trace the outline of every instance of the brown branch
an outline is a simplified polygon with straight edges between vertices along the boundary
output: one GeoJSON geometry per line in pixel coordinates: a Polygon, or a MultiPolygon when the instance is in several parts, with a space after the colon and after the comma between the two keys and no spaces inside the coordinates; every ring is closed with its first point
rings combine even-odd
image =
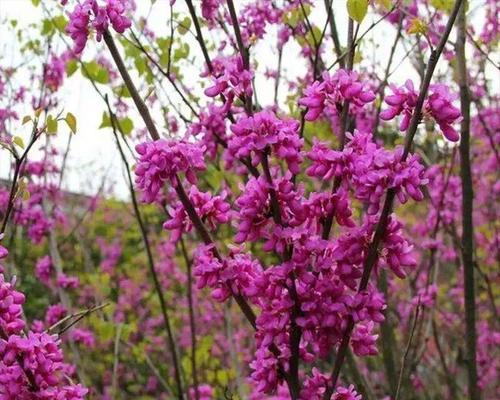
{"type": "Polygon", "coordinates": [[[106,30],[103,35],[104,40],[120,73],[129,92],[139,112],[142,117],[147,128],[153,140],[158,140],[160,137],[147,107],[138,92],[121,57],[114,41],[110,33],[106,30]]]}
{"type": "Polygon", "coordinates": [[[480,400],[480,393],[478,385],[476,358],[476,324],[474,266],[474,241],[473,218],[473,185],[471,173],[470,146],[470,109],[471,99],[468,84],[468,76],[465,51],[466,37],[466,14],[465,3],[461,6],[458,18],[458,28],[456,48],[459,87],[460,91],[460,102],[462,118],[461,124],[460,157],[460,168],[462,187],[462,249],[464,292],[465,318],[466,360],[468,378],[468,393],[471,400],[480,400]]]}
{"type": "Polygon", "coordinates": [[[196,33],[196,39],[199,44],[209,71],[212,72],[213,68],[203,36],[199,22],[198,17],[197,19],[196,11],[193,5],[192,0],[185,0],[188,7],[190,15],[195,27],[196,33]]]}

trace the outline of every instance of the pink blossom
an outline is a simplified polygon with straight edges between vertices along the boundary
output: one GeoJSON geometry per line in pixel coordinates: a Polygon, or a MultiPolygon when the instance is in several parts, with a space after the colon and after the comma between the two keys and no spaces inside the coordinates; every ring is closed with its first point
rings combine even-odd
{"type": "Polygon", "coordinates": [[[289,168],[292,173],[298,173],[302,157],[300,153],[303,143],[303,139],[299,138],[298,132],[299,126],[298,121],[292,120],[280,120],[272,113],[265,110],[247,118],[240,118],[235,124],[231,125],[231,130],[234,135],[229,138],[228,145],[228,150],[231,155],[238,158],[244,158],[252,155],[252,161],[253,165],[257,165],[261,160],[264,153],[269,149],[280,159],[286,160],[289,168]]]}
{"type": "Polygon", "coordinates": [[[308,108],[305,118],[309,121],[313,121],[319,118],[325,107],[329,105],[335,108],[340,109],[344,101],[348,101],[359,107],[371,102],[375,99],[374,93],[368,89],[360,81],[357,72],[349,72],[341,69],[331,76],[327,72],[323,72],[322,81],[316,81],[311,85],[306,88],[304,92],[305,96],[299,100],[299,104],[308,108]]]}
{"type": "Polygon", "coordinates": [[[170,141],[162,139],[152,142],[145,142],[136,146],[136,150],[139,155],[139,161],[135,170],[136,177],[135,181],[138,187],[142,192],[142,201],[149,203],[154,202],[166,181],[176,187],[177,184],[176,179],[178,172],[184,172],[187,180],[193,184],[197,183],[195,171],[201,171],[205,169],[205,164],[203,158],[204,147],[183,141],[170,141]]]}
{"type": "Polygon", "coordinates": [[[48,255],[38,259],[35,269],[35,274],[38,279],[47,286],[50,282],[51,277],[53,270],[53,266],[51,258],[48,255]]]}

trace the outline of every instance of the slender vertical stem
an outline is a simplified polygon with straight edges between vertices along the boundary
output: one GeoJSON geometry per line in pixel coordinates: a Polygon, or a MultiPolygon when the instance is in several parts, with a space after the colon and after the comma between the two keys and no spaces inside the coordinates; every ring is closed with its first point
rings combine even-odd
{"type": "Polygon", "coordinates": [[[192,0],[186,0],[190,15],[195,27],[196,34],[196,38],[201,48],[208,69],[211,73],[213,70],[213,68],[208,52],[203,36],[199,22],[198,17],[197,19],[196,11],[193,5],[192,0]]]}
{"type": "Polygon", "coordinates": [[[405,351],[402,359],[397,386],[394,398],[394,400],[398,400],[402,385],[403,381],[405,367],[408,356],[411,346],[419,316],[420,310],[420,302],[417,306],[415,314],[414,319],[410,333],[405,351]]]}
{"type": "Polygon", "coordinates": [[[475,287],[474,276],[474,249],[473,212],[473,185],[471,173],[470,146],[470,94],[468,86],[468,76],[465,51],[466,37],[466,8],[464,3],[461,7],[458,17],[458,30],[456,48],[462,119],[461,123],[460,158],[460,167],[462,186],[462,236],[461,243],[463,266],[465,318],[466,359],[468,378],[468,391],[470,400],[476,400],[480,398],[479,388],[477,384],[476,345],[475,287]]]}
{"type": "Polygon", "coordinates": [[[198,379],[197,365],[196,360],[196,328],[194,310],[194,306],[192,288],[192,267],[183,238],[181,236],[180,241],[182,253],[186,264],[187,274],[187,292],[189,312],[190,329],[191,337],[191,362],[193,383],[195,392],[195,396],[196,400],[200,399],[198,379]]]}
{"type": "MultiPolygon", "coordinates": [[[[383,359],[386,376],[387,381],[389,385],[389,392],[392,396],[395,394],[397,385],[396,375],[396,366],[394,354],[394,350],[397,344],[394,332],[394,324],[392,323],[387,307],[386,312],[385,319],[381,324],[380,328],[381,336],[381,341],[382,359],[383,359]]],[[[387,300],[388,297],[388,290],[387,275],[385,270],[381,270],[380,276],[379,287],[387,300]]]]}
{"type": "Polygon", "coordinates": [[[332,8],[333,0],[324,0],[325,7],[327,12],[329,16],[330,32],[333,40],[335,52],[340,66],[343,69],[345,65],[344,58],[342,55],[342,50],[336,25],[335,17],[334,17],[332,8]]]}
{"type": "Polygon", "coordinates": [[[112,37],[108,31],[105,31],[103,35],[104,40],[120,73],[129,92],[139,112],[142,117],[147,128],[153,140],[158,140],[160,137],[148,109],[137,90],[120,55],[115,43],[112,37]]]}
{"type": "MultiPolygon", "coordinates": [[[[250,68],[249,53],[243,42],[236,12],[234,5],[233,0],[227,0],[226,2],[228,7],[238,47],[243,63],[244,69],[249,70],[250,68]]],[[[245,96],[245,108],[248,115],[252,114],[252,96],[245,96]]]]}

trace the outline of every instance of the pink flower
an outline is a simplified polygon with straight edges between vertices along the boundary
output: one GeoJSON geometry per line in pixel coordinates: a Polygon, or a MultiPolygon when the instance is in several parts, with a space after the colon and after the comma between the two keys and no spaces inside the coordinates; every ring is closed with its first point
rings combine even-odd
{"type": "Polygon", "coordinates": [[[251,97],[253,93],[252,84],[253,73],[245,69],[242,60],[240,56],[227,57],[219,56],[212,61],[214,70],[211,74],[208,70],[201,74],[204,76],[212,75],[213,85],[203,91],[209,97],[215,97],[222,94],[226,97],[226,106],[230,106],[235,98],[251,97]]]}
{"type": "Polygon", "coordinates": [[[35,275],[40,281],[46,285],[48,285],[49,284],[52,273],[53,267],[51,258],[47,255],[39,259],[36,264],[35,271],[35,275]]]}
{"type": "Polygon", "coordinates": [[[86,347],[91,348],[95,347],[95,341],[94,334],[89,330],[80,328],[76,328],[71,331],[71,337],[75,342],[80,343],[86,347]]]}
{"type": "Polygon", "coordinates": [[[205,164],[203,158],[204,147],[183,141],[170,141],[162,139],[152,142],[145,142],[136,146],[136,150],[139,155],[139,161],[135,170],[137,187],[142,191],[142,201],[149,203],[154,202],[164,184],[168,181],[175,186],[177,185],[176,179],[178,172],[184,172],[187,180],[193,184],[197,183],[195,171],[201,171],[205,169],[205,164]]]}
{"type": "Polygon", "coordinates": [[[459,140],[459,135],[453,127],[452,124],[460,121],[461,117],[461,113],[459,109],[454,106],[452,102],[456,99],[457,96],[451,94],[448,87],[442,84],[435,84],[430,86],[430,91],[424,106],[424,112],[427,113],[434,118],[440,127],[445,137],[449,140],[454,142],[459,140]]]}
{"type": "Polygon", "coordinates": [[[346,388],[341,386],[337,387],[335,393],[333,397],[333,400],[361,400],[362,396],[356,392],[353,385],[350,385],[350,386],[346,388]]]}
{"type": "Polygon", "coordinates": [[[0,274],[0,328],[7,334],[19,334],[25,325],[22,315],[22,305],[24,304],[25,298],[23,294],[15,290],[13,283],[6,282],[3,274],[0,274]]]}
{"type": "Polygon", "coordinates": [[[109,21],[117,33],[122,33],[132,25],[130,19],[124,16],[126,9],[126,0],[106,0],[106,6],[99,6],[98,0],[84,0],[84,3],[78,3],[69,15],[69,22],[66,31],[74,41],[74,47],[73,51],[77,54],[82,52],[86,44],[89,33],[89,25],[95,29],[97,41],[100,41],[104,32],[108,29],[109,21]]]}
{"type": "Polygon", "coordinates": [[[326,72],[322,75],[323,80],[313,82],[313,84],[306,88],[304,92],[305,96],[299,100],[299,104],[309,108],[305,116],[306,120],[311,121],[317,120],[327,105],[332,106],[337,109],[340,109],[344,101],[348,101],[359,107],[371,102],[375,99],[375,94],[359,81],[358,73],[354,72],[349,72],[341,69],[331,76],[326,72]]]}
{"type": "Polygon", "coordinates": [[[235,157],[240,158],[244,158],[252,155],[252,161],[253,165],[257,165],[261,160],[263,153],[268,149],[272,149],[272,152],[280,159],[286,160],[289,168],[292,173],[298,173],[302,157],[300,153],[303,143],[303,139],[299,138],[298,132],[299,126],[298,121],[292,120],[280,120],[272,113],[265,110],[247,118],[240,118],[235,124],[231,125],[231,130],[234,135],[229,138],[228,147],[229,153],[235,157]]]}
{"type": "Polygon", "coordinates": [[[390,85],[393,94],[386,97],[385,101],[390,107],[380,113],[380,118],[387,121],[392,119],[401,114],[404,114],[399,129],[402,131],[406,131],[409,125],[410,120],[417,101],[418,95],[414,88],[413,82],[411,80],[407,80],[404,86],[399,87],[399,88],[394,85],[390,85]]]}
{"type": "MultiPolygon", "coordinates": [[[[455,100],[456,96],[451,94],[447,86],[442,84],[435,84],[430,86],[428,95],[424,103],[423,110],[424,115],[434,118],[440,127],[445,137],[451,141],[458,141],[459,135],[451,125],[460,120],[461,112],[451,103],[455,100]]],[[[411,80],[407,80],[404,86],[398,87],[390,85],[393,94],[386,97],[385,101],[390,107],[380,113],[380,118],[384,120],[390,120],[403,113],[403,118],[400,124],[400,131],[406,131],[408,127],[417,102],[418,94],[415,90],[411,80]]]]}
{"type": "MultiPolygon", "coordinates": [[[[196,186],[191,186],[188,196],[196,211],[200,217],[210,229],[214,229],[221,224],[225,224],[230,220],[229,215],[230,205],[225,201],[227,193],[223,191],[220,196],[213,196],[209,193],[199,191],[196,186]]],[[[192,222],[180,201],[175,205],[175,209],[169,210],[171,218],[163,224],[163,228],[174,231],[170,240],[176,241],[180,238],[182,234],[192,231],[192,222]]]]}
{"type": "Polygon", "coordinates": [[[67,315],[67,309],[61,304],[53,304],[55,305],[50,305],[47,309],[45,317],[45,324],[49,327],[53,325],[67,315]]]}
{"type": "Polygon", "coordinates": [[[79,285],[79,281],[78,277],[70,276],[67,275],[63,273],[57,274],[57,278],[56,282],[59,287],[69,289],[73,289],[78,287],[79,285]]]}

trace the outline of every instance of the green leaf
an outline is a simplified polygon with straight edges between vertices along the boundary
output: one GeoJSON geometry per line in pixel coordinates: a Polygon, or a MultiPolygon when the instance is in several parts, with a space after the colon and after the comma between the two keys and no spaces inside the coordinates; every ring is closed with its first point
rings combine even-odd
{"type": "Polygon", "coordinates": [[[22,121],[22,125],[25,125],[26,123],[31,121],[32,119],[32,117],[28,115],[27,115],[23,117],[22,121]]]}
{"type": "Polygon", "coordinates": [[[72,76],[76,71],[78,68],[78,64],[76,60],[73,59],[69,61],[68,62],[66,65],[66,72],[68,77],[72,76]]]}
{"type": "Polygon", "coordinates": [[[179,24],[177,29],[178,29],[179,34],[183,35],[187,33],[191,25],[191,20],[189,17],[185,17],[179,24]]]}
{"type": "Polygon", "coordinates": [[[107,127],[111,127],[111,121],[109,115],[105,112],[103,112],[101,124],[99,127],[99,129],[105,128],[107,127]]]}
{"type": "Polygon", "coordinates": [[[58,127],[58,123],[57,119],[54,119],[50,114],[47,118],[47,123],[46,121],[47,129],[47,133],[49,134],[53,134],[57,133],[58,127]]]}
{"type": "Polygon", "coordinates": [[[174,54],[174,60],[177,61],[181,59],[186,58],[189,56],[190,48],[188,44],[187,43],[183,43],[179,48],[175,49],[174,54]]]}
{"type": "Polygon", "coordinates": [[[349,17],[351,18],[355,21],[359,23],[363,22],[362,21],[365,17],[367,13],[368,5],[368,0],[347,0],[347,9],[349,17]]]}
{"type": "Polygon", "coordinates": [[[82,69],[83,75],[89,79],[94,81],[98,83],[104,84],[108,83],[109,79],[108,71],[102,67],[95,61],[90,61],[92,62],[87,62],[83,63],[84,68],[82,69]]]}
{"type": "Polygon", "coordinates": [[[445,12],[449,13],[451,12],[453,8],[454,2],[453,0],[431,0],[431,5],[437,9],[445,12]]]}
{"type": "Polygon", "coordinates": [[[46,36],[50,34],[54,31],[54,26],[51,20],[47,19],[44,19],[42,23],[42,28],[41,33],[46,36]]]}
{"type": "Polygon", "coordinates": [[[113,88],[113,92],[119,97],[129,98],[131,97],[130,93],[128,89],[125,85],[121,85],[113,88]]]}
{"type": "Polygon", "coordinates": [[[68,22],[66,18],[62,15],[59,15],[52,18],[52,22],[57,29],[61,32],[64,32],[67,24],[68,22]]]}
{"type": "Polygon", "coordinates": [[[13,139],[13,143],[14,143],[20,147],[20,148],[24,149],[25,147],[24,142],[22,138],[18,136],[14,136],[13,139]]]}
{"type": "Polygon", "coordinates": [[[40,4],[40,0],[32,0],[32,4],[36,7],[40,4]]]}
{"type": "Polygon", "coordinates": [[[65,118],[65,120],[68,126],[71,130],[73,134],[76,134],[77,126],[77,122],[76,118],[72,113],[68,112],[65,118]]]}
{"type": "Polygon", "coordinates": [[[133,121],[128,117],[126,117],[124,118],[119,120],[119,125],[124,135],[130,135],[134,127],[133,121]]]}

